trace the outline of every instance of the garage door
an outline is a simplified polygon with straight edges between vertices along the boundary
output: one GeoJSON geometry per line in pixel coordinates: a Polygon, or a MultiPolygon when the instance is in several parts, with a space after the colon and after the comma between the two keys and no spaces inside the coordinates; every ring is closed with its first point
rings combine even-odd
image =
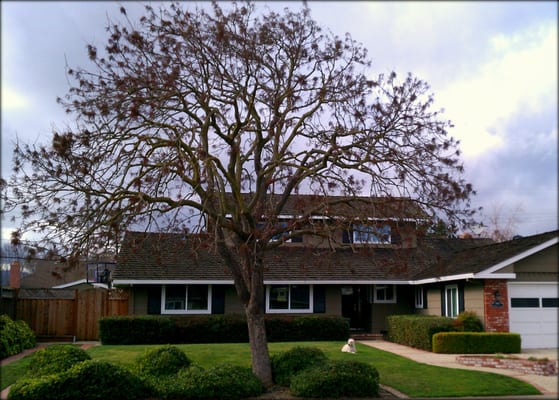
{"type": "Polygon", "coordinates": [[[508,283],[509,301],[509,316],[510,332],[519,333],[522,339],[522,348],[556,348],[558,344],[558,283],[508,283]]]}

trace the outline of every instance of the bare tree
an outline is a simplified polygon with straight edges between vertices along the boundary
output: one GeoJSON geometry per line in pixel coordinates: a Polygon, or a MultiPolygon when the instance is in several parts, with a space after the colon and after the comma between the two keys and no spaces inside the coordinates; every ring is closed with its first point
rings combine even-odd
{"type": "Polygon", "coordinates": [[[502,203],[498,204],[493,204],[488,215],[486,216],[487,224],[486,223],[487,231],[487,235],[497,242],[500,242],[513,239],[517,226],[520,221],[520,216],[523,211],[520,204],[515,205],[513,208],[508,208],[502,203]]]}
{"type": "MultiPolygon", "coordinates": [[[[209,238],[228,266],[247,315],[253,371],[269,386],[272,382],[263,311],[263,254],[279,242],[269,240],[279,233],[301,234],[314,208],[324,210],[329,194],[339,194],[338,203],[357,195],[414,198],[432,216],[444,214],[448,220],[463,221],[472,215],[468,205],[473,188],[459,177],[462,172],[457,143],[446,133],[451,123],[440,118],[439,112],[431,110],[433,99],[427,84],[410,75],[400,80],[395,73],[369,78],[370,63],[365,49],[348,35],[338,37],[320,27],[311,17],[308,9],[258,15],[252,3],[234,4],[227,10],[215,2],[210,10],[184,11],[179,3],[156,11],[149,6],[139,22],[131,22],[122,8],[123,22],[110,24],[105,49],[88,46],[91,69],[69,68],[67,72],[73,86],[59,102],[77,119],[74,126],[54,131],[51,144],[39,145],[18,144],[15,153],[16,174],[12,180],[13,198],[23,209],[22,231],[39,229],[47,241],[59,240],[58,248],[79,252],[99,239],[103,247],[127,229],[191,230],[202,221],[209,238]],[[292,194],[302,192],[316,194],[314,206],[287,226],[273,224],[292,194]],[[273,207],[266,203],[267,195],[276,194],[273,207]],[[264,229],[258,223],[269,221],[264,229]]],[[[320,228],[315,224],[313,233],[320,234],[320,228]]]]}

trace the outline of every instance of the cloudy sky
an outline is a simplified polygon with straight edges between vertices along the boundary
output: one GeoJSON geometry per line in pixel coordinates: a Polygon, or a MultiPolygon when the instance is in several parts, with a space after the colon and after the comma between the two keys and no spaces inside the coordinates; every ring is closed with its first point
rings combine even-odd
{"type": "MultiPolygon", "coordinates": [[[[557,170],[558,136],[557,130],[558,16],[557,2],[424,2],[320,2],[308,1],[313,17],[339,36],[349,32],[355,40],[365,45],[373,62],[372,76],[394,70],[402,76],[410,72],[429,83],[435,96],[436,106],[445,110],[444,116],[456,124],[450,134],[460,140],[467,180],[473,184],[478,194],[473,199],[475,205],[484,207],[483,219],[500,215],[501,225],[516,219],[516,234],[527,235],[558,229],[558,174],[557,170]]],[[[64,65],[88,67],[86,44],[90,43],[101,47],[106,41],[105,27],[109,18],[119,19],[119,5],[124,4],[132,18],[141,16],[141,3],[131,2],[2,2],[1,87],[2,176],[7,179],[11,170],[11,154],[15,138],[27,142],[45,141],[54,126],[63,127],[68,118],[54,99],[67,93],[68,88],[64,65]]],[[[257,2],[257,9],[302,8],[302,2],[257,2]]],[[[2,240],[13,227],[5,218],[2,222],[2,240]]]]}

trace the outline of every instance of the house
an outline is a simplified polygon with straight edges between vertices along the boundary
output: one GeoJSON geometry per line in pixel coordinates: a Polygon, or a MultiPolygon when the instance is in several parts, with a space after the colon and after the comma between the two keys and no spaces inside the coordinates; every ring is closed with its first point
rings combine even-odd
{"type": "MultiPolygon", "coordinates": [[[[302,234],[271,237],[282,242],[265,255],[265,313],[277,315],[299,315],[316,314],[341,316],[348,319],[351,329],[357,332],[383,333],[386,329],[386,316],[413,313],[454,317],[464,310],[475,311],[482,320],[487,331],[521,333],[524,348],[557,347],[557,289],[558,267],[557,249],[558,235],[556,231],[496,244],[485,239],[428,237],[418,231],[416,222],[425,216],[410,199],[393,199],[389,202],[363,198],[351,203],[340,200],[322,205],[304,195],[292,196],[273,223],[283,224],[300,215],[311,215],[308,221],[324,224],[342,214],[349,217],[344,225],[334,225],[327,238],[314,236],[311,230],[301,230],[302,234]],[[311,203],[312,213],[308,212],[311,203]]],[[[226,265],[202,235],[127,232],[112,277],[112,284],[129,291],[129,314],[157,314],[182,315],[242,313],[242,308],[226,265]]],[[[269,205],[275,205],[273,196],[269,205]]]]}

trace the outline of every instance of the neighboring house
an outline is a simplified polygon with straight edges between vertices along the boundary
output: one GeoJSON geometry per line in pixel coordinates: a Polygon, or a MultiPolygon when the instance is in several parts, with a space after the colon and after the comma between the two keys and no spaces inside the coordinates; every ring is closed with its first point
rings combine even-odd
{"type": "MultiPolygon", "coordinates": [[[[315,237],[310,233],[294,238],[269,251],[265,257],[264,283],[266,287],[264,305],[266,314],[283,315],[301,315],[314,314],[343,316],[349,320],[351,329],[357,332],[382,333],[386,330],[386,316],[413,313],[455,317],[463,310],[475,311],[483,321],[487,331],[517,332],[522,335],[523,347],[557,347],[557,280],[558,276],[557,231],[495,244],[485,239],[431,238],[417,233],[415,221],[424,217],[420,209],[408,199],[394,199],[390,204],[374,199],[358,202],[349,207],[341,202],[336,206],[320,209],[323,215],[315,214],[317,222],[342,214],[351,216],[346,227],[332,231],[327,239],[315,237]]],[[[122,244],[116,267],[112,275],[114,285],[129,290],[129,313],[182,315],[242,313],[243,309],[226,266],[203,235],[192,235],[128,232],[122,244]]],[[[305,196],[293,196],[277,219],[286,221],[304,213],[305,196]]]]}

